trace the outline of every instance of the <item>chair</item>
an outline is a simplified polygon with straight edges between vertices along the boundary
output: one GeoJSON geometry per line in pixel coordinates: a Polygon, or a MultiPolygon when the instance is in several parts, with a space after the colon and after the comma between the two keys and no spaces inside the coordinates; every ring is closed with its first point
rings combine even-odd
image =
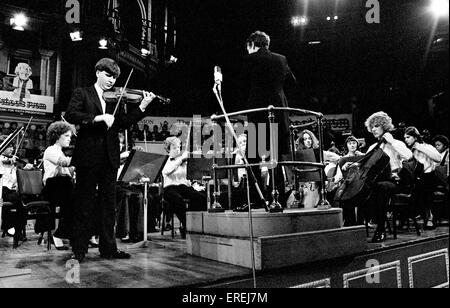
{"type": "MultiPolygon", "coordinates": [[[[164,225],[165,223],[167,213],[171,214],[170,222],[171,230],[171,235],[173,239],[175,237],[174,220],[174,212],[169,210],[169,204],[164,198],[164,183],[162,177],[161,179],[161,187],[160,191],[161,199],[161,207],[162,217],[160,223],[161,236],[162,235],[164,235],[165,227],[164,225]]],[[[190,201],[189,199],[183,199],[184,204],[186,205],[186,209],[189,209],[189,205],[190,201]]]]}
{"type": "MultiPolygon", "coordinates": [[[[165,228],[164,225],[167,213],[171,214],[170,223],[171,235],[173,239],[175,237],[174,218],[175,216],[173,211],[170,211],[169,206],[169,204],[164,198],[162,194],[161,203],[162,214],[161,223],[161,235],[164,235],[165,228]]],[[[184,204],[186,205],[186,209],[188,209],[190,200],[188,199],[183,199],[184,204]]]]}
{"type": "MultiPolygon", "coordinates": [[[[4,202],[2,198],[1,197],[0,195],[0,215],[1,215],[2,215],[2,210],[4,207],[7,211],[14,212],[17,210],[13,209],[13,203],[5,201],[4,202]]],[[[6,235],[7,234],[7,230],[5,229],[2,234],[2,238],[4,238],[6,235]]],[[[2,222],[1,216],[0,217],[0,225],[2,222]]],[[[1,191],[1,187],[0,185],[0,189],[1,191]]]]}
{"type": "Polygon", "coordinates": [[[417,222],[416,216],[414,212],[413,207],[412,201],[413,199],[411,194],[401,193],[397,193],[392,196],[389,204],[391,208],[392,212],[392,230],[394,239],[397,239],[397,229],[396,222],[397,218],[399,218],[401,213],[406,213],[406,217],[404,216],[407,220],[407,226],[409,229],[409,219],[411,218],[413,221],[417,235],[419,236],[421,235],[420,228],[417,222]]]}
{"type": "MultiPolygon", "coordinates": [[[[18,191],[23,208],[22,209],[25,222],[31,219],[35,219],[41,216],[47,216],[49,222],[54,221],[54,214],[51,208],[50,202],[46,201],[42,199],[42,191],[44,186],[42,181],[43,175],[42,170],[38,169],[29,170],[17,169],[17,177],[18,191]]],[[[52,222],[48,224],[47,235],[48,239],[47,244],[47,250],[51,250],[52,230],[52,222]]],[[[14,243],[14,246],[17,247],[18,243],[14,243]]]]}

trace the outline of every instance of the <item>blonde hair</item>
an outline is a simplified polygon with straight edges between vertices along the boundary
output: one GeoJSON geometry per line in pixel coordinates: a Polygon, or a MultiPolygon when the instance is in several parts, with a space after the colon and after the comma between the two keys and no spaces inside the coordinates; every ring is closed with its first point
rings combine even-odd
{"type": "Polygon", "coordinates": [[[382,111],[373,114],[365,121],[365,125],[368,131],[371,132],[373,127],[377,127],[381,126],[385,132],[389,132],[394,130],[394,126],[392,122],[392,118],[386,113],[382,111]]]}
{"type": "Polygon", "coordinates": [[[18,63],[15,69],[15,74],[18,75],[23,70],[24,70],[30,75],[32,74],[32,70],[29,64],[21,62],[22,63],[18,63]]]}
{"type": "Polygon", "coordinates": [[[180,139],[178,137],[170,136],[172,137],[167,137],[164,142],[164,148],[168,154],[170,151],[171,144],[172,145],[177,145],[177,143],[181,143],[180,139]]]}

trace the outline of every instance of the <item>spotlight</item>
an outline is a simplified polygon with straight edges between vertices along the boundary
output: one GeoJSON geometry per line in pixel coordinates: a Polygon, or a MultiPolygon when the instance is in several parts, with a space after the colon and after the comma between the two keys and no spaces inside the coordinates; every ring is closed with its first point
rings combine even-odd
{"type": "Polygon", "coordinates": [[[445,16],[448,16],[449,12],[449,0],[431,0],[431,3],[429,8],[430,12],[436,16],[437,18],[445,16]]]}
{"type": "Polygon", "coordinates": [[[334,20],[338,20],[338,16],[336,14],[334,17],[334,20]]]}
{"type": "Polygon", "coordinates": [[[102,49],[108,49],[107,47],[108,41],[105,39],[100,39],[99,42],[99,47],[97,48],[102,49]]]}
{"type": "Polygon", "coordinates": [[[330,15],[329,17],[328,15],[326,18],[327,21],[330,21],[331,19],[330,15]]]}
{"type": "Polygon", "coordinates": [[[10,25],[14,26],[13,27],[13,29],[20,31],[24,31],[24,27],[27,25],[28,19],[23,13],[18,13],[20,14],[16,14],[13,18],[10,19],[10,25]]]}
{"type": "Polygon", "coordinates": [[[77,30],[78,31],[74,31],[70,33],[70,37],[72,41],[81,41],[82,39],[81,32],[77,30]]]}
{"type": "Polygon", "coordinates": [[[308,23],[308,19],[304,16],[295,16],[291,18],[291,24],[294,26],[304,26],[308,23]]]}

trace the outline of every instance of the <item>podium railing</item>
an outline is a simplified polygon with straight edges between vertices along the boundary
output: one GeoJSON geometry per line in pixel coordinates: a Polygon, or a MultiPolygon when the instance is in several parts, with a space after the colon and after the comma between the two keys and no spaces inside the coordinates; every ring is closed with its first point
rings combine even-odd
{"type": "MultiPolygon", "coordinates": [[[[309,166],[317,168],[304,170],[295,168],[294,170],[296,191],[298,191],[297,174],[303,172],[319,171],[320,187],[320,200],[318,205],[318,209],[326,209],[330,208],[330,203],[326,200],[325,189],[325,178],[323,172],[325,168],[323,141],[323,133],[324,117],[322,113],[304,109],[285,107],[269,106],[265,108],[250,109],[231,113],[224,115],[211,115],[212,126],[217,125],[220,120],[224,120],[228,117],[232,117],[256,113],[267,112],[270,124],[275,124],[275,112],[287,112],[299,115],[309,115],[315,116],[317,121],[295,126],[292,125],[289,127],[290,131],[292,161],[278,161],[273,158],[279,155],[275,153],[274,145],[276,136],[274,136],[273,125],[269,126],[270,138],[270,153],[271,159],[269,163],[263,163],[249,164],[245,167],[271,166],[272,193],[273,201],[272,206],[280,207],[278,200],[279,193],[275,186],[275,169],[277,165],[296,166],[309,166]],[[307,162],[295,160],[294,131],[296,129],[310,126],[316,124],[318,127],[319,149],[319,162],[307,162]]],[[[214,187],[213,200],[213,207],[219,210],[223,209],[218,201],[220,194],[217,190],[218,186],[217,171],[223,169],[229,170],[234,169],[243,168],[243,165],[225,165],[219,166],[216,161],[216,156],[213,156],[213,183],[214,187]]],[[[215,135],[213,133],[213,141],[216,145],[215,135]]]]}

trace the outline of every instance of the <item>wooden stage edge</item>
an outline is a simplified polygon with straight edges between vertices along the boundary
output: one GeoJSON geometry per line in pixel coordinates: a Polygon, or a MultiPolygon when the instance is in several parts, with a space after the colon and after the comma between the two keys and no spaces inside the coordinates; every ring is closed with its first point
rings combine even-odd
{"type": "MultiPolygon", "coordinates": [[[[169,231],[163,237],[158,233],[149,233],[148,247],[131,249],[129,245],[118,242],[120,249],[127,250],[132,254],[131,260],[106,260],[99,258],[98,249],[90,249],[85,261],[80,265],[79,282],[67,281],[68,271],[75,268],[66,265],[71,253],[54,250],[47,251],[45,247],[36,245],[37,236],[30,232],[29,240],[13,251],[11,238],[0,239],[0,270],[28,272],[24,275],[0,278],[0,288],[34,287],[43,288],[192,288],[253,288],[251,269],[194,256],[187,254],[187,241],[181,239],[178,232],[173,240],[169,231]]],[[[409,288],[449,287],[449,263],[448,255],[449,227],[445,225],[430,231],[423,231],[421,236],[417,236],[413,229],[400,231],[395,241],[390,234],[384,243],[367,243],[367,248],[360,253],[324,260],[271,269],[256,271],[256,284],[258,288],[409,288]]]]}

